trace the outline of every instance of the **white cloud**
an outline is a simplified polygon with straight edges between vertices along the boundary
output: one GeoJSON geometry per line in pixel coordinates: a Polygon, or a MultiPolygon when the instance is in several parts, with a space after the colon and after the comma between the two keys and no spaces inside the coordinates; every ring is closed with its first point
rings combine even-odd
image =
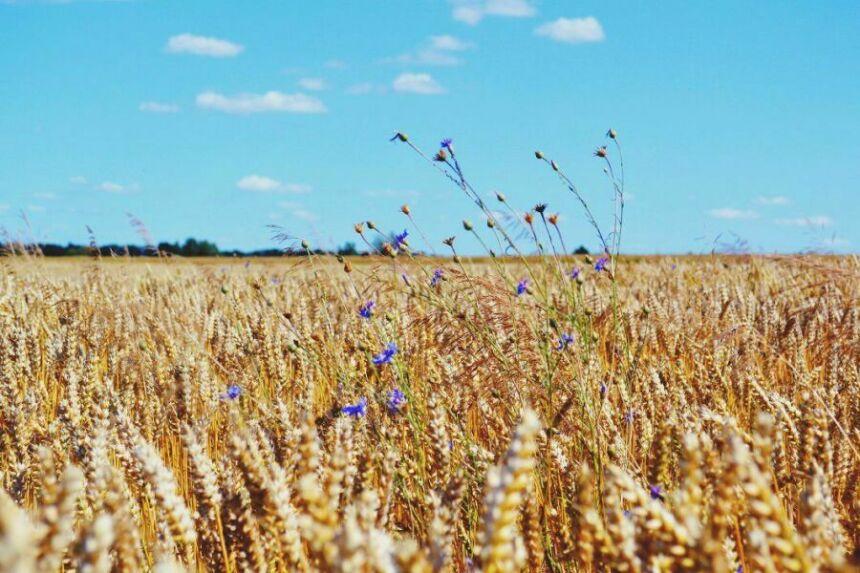
{"type": "Polygon", "coordinates": [[[455,0],[452,15],[455,20],[471,25],[475,25],[488,16],[511,17],[522,18],[531,17],[536,14],[536,10],[529,0],[455,0]]]}
{"type": "Polygon", "coordinates": [[[317,98],[301,93],[287,94],[276,91],[270,91],[263,94],[244,93],[233,96],[226,96],[216,92],[208,91],[197,95],[196,102],[199,107],[235,114],[245,114],[271,112],[304,113],[308,114],[325,113],[327,110],[324,104],[317,98]]]}
{"type": "Polygon", "coordinates": [[[440,35],[438,36],[431,36],[430,41],[431,47],[438,50],[451,51],[464,51],[471,48],[471,44],[455,37],[450,35],[440,35]]]}
{"type": "Polygon", "coordinates": [[[325,62],[324,67],[331,69],[344,69],[348,66],[344,61],[336,59],[332,59],[325,62]]]}
{"type": "Polygon", "coordinates": [[[412,93],[424,95],[433,95],[445,93],[444,88],[437,83],[429,74],[423,73],[401,73],[393,82],[392,86],[395,92],[412,93]]]}
{"type": "Polygon", "coordinates": [[[753,219],[758,217],[757,213],[751,210],[742,210],[731,208],[721,208],[715,209],[709,211],[710,216],[719,219],[732,219],[736,220],[741,219],[753,219]]]}
{"type": "Polygon", "coordinates": [[[0,213],[2,213],[9,210],[10,206],[7,204],[0,204],[0,213]]]}
{"type": "Polygon", "coordinates": [[[37,192],[33,194],[33,197],[40,199],[47,200],[53,200],[57,198],[56,194],[49,192],[37,192]]]}
{"type": "Polygon", "coordinates": [[[375,87],[373,83],[369,82],[362,82],[350,86],[346,89],[346,93],[352,95],[365,95],[373,92],[375,87]]]}
{"type": "Polygon", "coordinates": [[[321,78],[301,78],[298,82],[299,86],[304,89],[311,91],[318,91],[325,90],[327,86],[326,82],[321,78]]]}
{"type": "Polygon", "coordinates": [[[552,22],[548,22],[535,29],[536,35],[547,37],[555,41],[575,44],[579,43],[598,42],[604,40],[605,36],[601,25],[596,18],[590,16],[583,18],[560,18],[552,22]]]}
{"type": "Polygon", "coordinates": [[[269,177],[256,174],[251,174],[240,179],[236,184],[239,189],[258,192],[274,192],[300,194],[308,193],[313,189],[310,185],[298,183],[285,183],[269,177]]]}
{"type": "Polygon", "coordinates": [[[789,218],[777,219],[776,223],[781,225],[799,227],[827,227],[833,225],[833,220],[827,216],[819,215],[815,216],[794,218],[789,218]]]}
{"type": "Polygon", "coordinates": [[[170,37],[165,48],[168,53],[184,53],[203,56],[224,58],[225,57],[234,57],[244,50],[243,46],[226,40],[210,37],[199,36],[186,33],[170,37]]]}
{"type": "Polygon", "coordinates": [[[450,35],[443,35],[439,36],[431,36],[424,45],[414,52],[404,54],[384,61],[410,65],[430,65],[449,66],[462,64],[463,59],[453,54],[471,49],[471,44],[450,35]]]}
{"type": "Polygon", "coordinates": [[[756,198],[756,203],[761,205],[776,206],[786,205],[790,203],[790,201],[787,197],[783,196],[760,196],[756,198]]]}
{"type": "Polygon", "coordinates": [[[85,184],[88,182],[87,178],[82,176],[73,176],[69,178],[69,180],[72,184],[80,185],[85,184]]]}
{"type": "Polygon", "coordinates": [[[103,191],[111,193],[123,193],[126,189],[124,185],[115,182],[109,181],[105,181],[97,186],[97,189],[103,191]]]}
{"type": "Polygon", "coordinates": [[[178,105],[170,103],[164,103],[152,101],[142,102],[139,106],[139,110],[145,112],[167,114],[180,112],[180,109],[178,105]]]}
{"type": "Polygon", "coordinates": [[[236,184],[238,188],[249,191],[260,191],[262,192],[278,190],[281,186],[281,182],[277,180],[264,176],[253,174],[241,178],[236,184]]]}
{"type": "Polygon", "coordinates": [[[32,204],[27,206],[27,209],[32,212],[45,212],[46,210],[45,206],[32,204]]]}

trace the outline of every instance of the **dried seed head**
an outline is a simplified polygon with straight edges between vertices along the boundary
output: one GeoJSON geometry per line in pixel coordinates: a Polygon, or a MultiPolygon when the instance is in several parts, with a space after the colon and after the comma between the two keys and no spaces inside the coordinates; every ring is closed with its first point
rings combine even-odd
{"type": "Polygon", "coordinates": [[[524,216],[524,220],[526,224],[531,225],[533,224],[533,216],[530,212],[526,212],[524,216]]]}
{"type": "Polygon", "coordinates": [[[500,192],[496,192],[496,197],[498,201],[503,203],[506,202],[506,198],[505,195],[500,192]]]}
{"type": "Polygon", "coordinates": [[[410,208],[407,204],[403,204],[400,209],[402,213],[408,216],[409,214],[410,216],[410,208]]]}
{"type": "Polygon", "coordinates": [[[354,225],[354,229],[357,234],[362,235],[364,231],[364,223],[357,223],[354,225]]]}
{"type": "Polygon", "coordinates": [[[607,150],[605,146],[600,146],[602,147],[599,147],[595,150],[594,155],[600,158],[606,158],[607,156],[607,150]]]}
{"type": "Polygon", "coordinates": [[[538,150],[534,152],[536,159],[540,160],[544,158],[544,154],[540,151],[538,150]]]}
{"type": "Polygon", "coordinates": [[[559,217],[559,213],[554,213],[556,214],[552,214],[547,218],[550,224],[555,225],[557,225],[559,217]]]}
{"type": "Polygon", "coordinates": [[[607,134],[606,135],[613,140],[617,138],[617,132],[613,129],[610,128],[607,132],[607,134]]]}
{"type": "Polygon", "coordinates": [[[468,220],[464,220],[462,224],[463,224],[463,228],[467,231],[472,231],[473,227],[472,223],[468,220]]]}

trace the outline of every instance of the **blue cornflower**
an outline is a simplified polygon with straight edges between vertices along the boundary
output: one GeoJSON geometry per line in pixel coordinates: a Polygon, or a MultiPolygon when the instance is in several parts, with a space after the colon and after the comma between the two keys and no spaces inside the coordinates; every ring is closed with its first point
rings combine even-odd
{"type": "Polygon", "coordinates": [[[435,269],[431,278],[430,285],[434,287],[438,285],[438,284],[443,278],[444,273],[443,269],[435,269]]]}
{"type": "Polygon", "coordinates": [[[579,276],[581,272],[581,269],[577,266],[576,266],[569,272],[569,276],[572,280],[576,280],[579,276]]]}
{"type": "Polygon", "coordinates": [[[528,292],[528,288],[529,280],[526,278],[524,278],[518,282],[516,289],[516,296],[520,296],[528,292]]]}
{"type": "Polygon", "coordinates": [[[397,343],[393,342],[389,342],[383,350],[378,354],[372,357],[372,361],[375,365],[379,366],[390,363],[395,355],[398,351],[397,343]]]}
{"type": "Polygon", "coordinates": [[[651,485],[649,489],[649,493],[651,498],[655,500],[662,500],[664,499],[663,495],[663,491],[660,485],[651,485]]]}
{"type": "Polygon", "coordinates": [[[563,333],[559,339],[557,344],[555,348],[559,351],[563,351],[570,345],[574,342],[574,336],[568,333],[563,333]]]}
{"type": "Polygon", "coordinates": [[[406,240],[408,236],[408,232],[405,228],[403,233],[395,234],[393,241],[393,245],[395,249],[401,248],[401,247],[406,245],[406,240]]]}
{"type": "Polygon", "coordinates": [[[232,384],[227,387],[226,392],[220,396],[221,398],[227,400],[235,400],[240,396],[242,391],[240,386],[236,384],[232,384]]]}
{"type": "Polygon", "coordinates": [[[453,143],[451,138],[444,138],[440,143],[440,147],[442,148],[446,148],[450,150],[452,143],[453,143]]]}
{"type": "Polygon", "coordinates": [[[391,414],[395,414],[399,413],[400,409],[406,404],[407,400],[403,392],[399,388],[395,388],[388,392],[388,399],[387,403],[388,409],[391,414]]]}
{"type": "Polygon", "coordinates": [[[341,410],[342,413],[346,415],[354,418],[358,418],[362,417],[366,415],[367,405],[367,397],[362,397],[356,404],[344,406],[341,410]]]}
{"type": "Polygon", "coordinates": [[[602,382],[599,386],[599,392],[601,397],[603,397],[606,395],[608,388],[606,384],[602,382]]]}
{"type": "Polygon", "coordinates": [[[633,410],[629,410],[624,414],[623,419],[626,424],[632,424],[634,420],[635,414],[633,410]]]}
{"type": "Polygon", "coordinates": [[[607,265],[609,261],[608,257],[603,256],[599,258],[596,262],[594,267],[597,272],[600,272],[606,270],[607,265]]]}
{"type": "Polygon", "coordinates": [[[373,300],[369,300],[360,306],[359,311],[359,315],[363,318],[370,319],[373,314],[373,310],[375,306],[375,302],[373,300]]]}

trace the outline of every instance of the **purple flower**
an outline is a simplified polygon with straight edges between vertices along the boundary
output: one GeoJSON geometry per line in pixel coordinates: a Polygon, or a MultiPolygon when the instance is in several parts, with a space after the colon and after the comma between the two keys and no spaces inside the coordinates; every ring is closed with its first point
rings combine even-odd
{"type": "Polygon", "coordinates": [[[388,409],[391,414],[395,414],[399,413],[401,408],[408,402],[403,392],[399,388],[395,388],[388,392],[388,399],[387,403],[388,409]]]}
{"type": "Polygon", "coordinates": [[[362,417],[366,415],[367,405],[367,397],[362,397],[356,404],[352,405],[347,405],[342,408],[341,412],[346,415],[354,418],[358,418],[362,417]]]}
{"type": "Polygon", "coordinates": [[[359,315],[363,318],[370,319],[373,314],[373,310],[375,306],[375,302],[373,300],[369,300],[360,306],[359,311],[359,315]]]}
{"type": "Polygon", "coordinates": [[[608,257],[604,257],[599,258],[596,262],[594,268],[598,272],[606,270],[607,264],[609,261],[608,257]]]}
{"type": "Polygon", "coordinates": [[[569,272],[569,276],[572,280],[576,280],[579,276],[581,272],[581,269],[577,266],[576,266],[569,272]]]}
{"type": "Polygon", "coordinates": [[[392,360],[394,356],[398,351],[397,343],[393,342],[389,342],[383,350],[378,354],[372,357],[372,361],[374,365],[380,366],[385,364],[389,364],[392,360]]]}
{"type": "Polygon", "coordinates": [[[559,339],[555,349],[559,351],[563,351],[570,345],[574,342],[574,336],[568,333],[563,333],[559,339]]]}
{"type": "Polygon", "coordinates": [[[438,268],[434,270],[430,283],[430,286],[434,287],[438,285],[438,284],[443,278],[444,272],[442,268],[438,268]]]}
{"type": "Polygon", "coordinates": [[[655,500],[664,500],[662,488],[658,485],[651,485],[649,489],[649,493],[651,498],[655,500]]]}
{"type": "Polygon", "coordinates": [[[401,248],[401,247],[406,245],[406,240],[408,236],[408,232],[405,228],[402,233],[396,234],[393,239],[393,245],[395,249],[401,248]]]}
{"type": "Polygon", "coordinates": [[[450,150],[452,143],[453,143],[451,138],[444,138],[440,143],[440,148],[445,148],[450,150]]]}
{"type": "Polygon", "coordinates": [[[240,396],[242,391],[240,386],[236,384],[232,384],[227,387],[226,392],[220,396],[225,400],[236,400],[240,396]]]}
{"type": "Polygon", "coordinates": [[[599,392],[601,397],[604,397],[606,394],[608,389],[606,384],[605,383],[601,383],[599,387],[599,392]]]}
{"type": "Polygon", "coordinates": [[[629,410],[624,414],[623,418],[624,422],[629,425],[632,424],[635,416],[635,414],[633,410],[629,410]]]}
{"type": "Polygon", "coordinates": [[[524,278],[518,282],[516,289],[516,296],[520,296],[528,292],[528,288],[529,280],[526,278],[524,278]]]}

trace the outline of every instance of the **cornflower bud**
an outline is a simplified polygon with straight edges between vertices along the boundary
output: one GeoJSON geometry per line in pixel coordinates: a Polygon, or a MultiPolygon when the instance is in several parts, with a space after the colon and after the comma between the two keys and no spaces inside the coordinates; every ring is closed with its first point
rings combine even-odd
{"type": "Polygon", "coordinates": [[[534,152],[536,159],[540,160],[544,158],[544,154],[540,151],[538,150],[534,152]]]}
{"type": "Polygon", "coordinates": [[[464,220],[462,224],[463,224],[463,228],[467,231],[472,231],[473,227],[472,223],[470,221],[466,220],[464,220]]]}
{"type": "Polygon", "coordinates": [[[401,206],[401,212],[406,215],[410,215],[410,207],[406,204],[405,204],[401,206]]]}

